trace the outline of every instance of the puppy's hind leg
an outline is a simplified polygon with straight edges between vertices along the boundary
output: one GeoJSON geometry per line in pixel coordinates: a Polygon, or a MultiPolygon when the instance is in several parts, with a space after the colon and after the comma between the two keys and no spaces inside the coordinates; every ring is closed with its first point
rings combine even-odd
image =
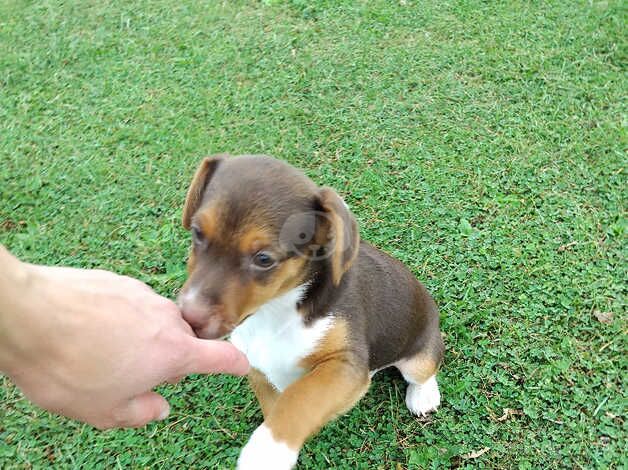
{"type": "Polygon", "coordinates": [[[406,393],[406,404],[408,408],[413,414],[424,416],[428,413],[437,409],[440,404],[440,394],[436,378],[436,373],[440,364],[442,356],[442,341],[437,348],[426,348],[412,356],[398,361],[395,365],[408,383],[408,387],[406,393]]]}

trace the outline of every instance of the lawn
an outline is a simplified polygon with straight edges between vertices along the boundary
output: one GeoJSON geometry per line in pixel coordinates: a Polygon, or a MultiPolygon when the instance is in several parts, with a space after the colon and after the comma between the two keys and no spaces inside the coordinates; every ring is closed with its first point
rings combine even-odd
{"type": "MultiPolygon", "coordinates": [[[[626,91],[628,6],[622,1],[313,1],[210,2],[164,0],[128,2],[0,0],[0,242],[24,260],[40,263],[103,268],[138,277],[162,294],[173,298],[184,281],[189,235],[179,224],[186,187],[200,158],[214,152],[274,154],[304,169],[316,182],[337,187],[358,217],[362,236],[405,262],[430,289],[441,308],[447,351],[439,378],[444,404],[429,420],[411,417],[404,404],[405,385],[396,371],[378,373],[367,396],[350,413],[330,424],[304,447],[299,468],[625,468],[627,347],[626,296],[626,91]]],[[[244,378],[194,376],[162,390],[174,410],[167,421],[136,430],[101,431],[47,414],[29,405],[7,379],[0,378],[0,468],[229,468],[262,416],[244,378]]]]}

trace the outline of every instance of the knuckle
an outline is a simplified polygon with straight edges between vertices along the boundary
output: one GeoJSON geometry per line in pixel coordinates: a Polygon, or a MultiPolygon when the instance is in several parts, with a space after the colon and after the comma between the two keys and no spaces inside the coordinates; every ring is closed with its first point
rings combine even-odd
{"type": "Polygon", "coordinates": [[[115,409],[110,413],[110,417],[107,421],[114,423],[118,425],[122,424],[125,420],[125,411],[124,411],[120,409],[115,409]]]}
{"type": "Polygon", "coordinates": [[[135,420],[133,415],[132,417],[132,410],[127,407],[122,408],[118,409],[112,411],[110,418],[106,421],[109,428],[127,428],[135,426],[135,420]]]}

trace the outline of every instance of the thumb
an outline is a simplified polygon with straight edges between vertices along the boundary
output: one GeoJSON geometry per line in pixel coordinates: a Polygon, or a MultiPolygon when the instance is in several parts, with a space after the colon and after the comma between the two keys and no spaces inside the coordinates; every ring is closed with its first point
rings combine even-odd
{"type": "Polygon", "coordinates": [[[204,374],[213,373],[226,373],[236,375],[245,375],[249,370],[250,366],[246,356],[230,343],[226,341],[212,340],[205,340],[189,336],[188,365],[185,374],[198,373],[204,374]]]}
{"type": "Polygon", "coordinates": [[[115,427],[140,427],[152,421],[165,419],[168,416],[170,409],[168,402],[160,395],[154,392],[147,392],[133,398],[115,412],[116,420],[115,427]]]}

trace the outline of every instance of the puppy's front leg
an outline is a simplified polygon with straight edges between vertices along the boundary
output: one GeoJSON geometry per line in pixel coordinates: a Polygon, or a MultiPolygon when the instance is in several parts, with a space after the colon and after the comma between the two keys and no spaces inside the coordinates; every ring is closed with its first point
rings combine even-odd
{"type": "Polygon", "coordinates": [[[250,386],[254,392],[259,403],[265,420],[269,416],[270,412],[279,396],[278,390],[270,383],[265,375],[256,369],[252,368],[249,373],[248,378],[250,386]]]}
{"type": "Polygon", "coordinates": [[[279,397],[263,424],[259,426],[241,452],[238,462],[238,470],[290,470],[296,463],[299,451],[307,438],[316,432],[326,423],[351,408],[367,391],[370,380],[367,366],[359,364],[347,358],[334,358],[319,364],[303,377],[289,386],[279,397]]]}

